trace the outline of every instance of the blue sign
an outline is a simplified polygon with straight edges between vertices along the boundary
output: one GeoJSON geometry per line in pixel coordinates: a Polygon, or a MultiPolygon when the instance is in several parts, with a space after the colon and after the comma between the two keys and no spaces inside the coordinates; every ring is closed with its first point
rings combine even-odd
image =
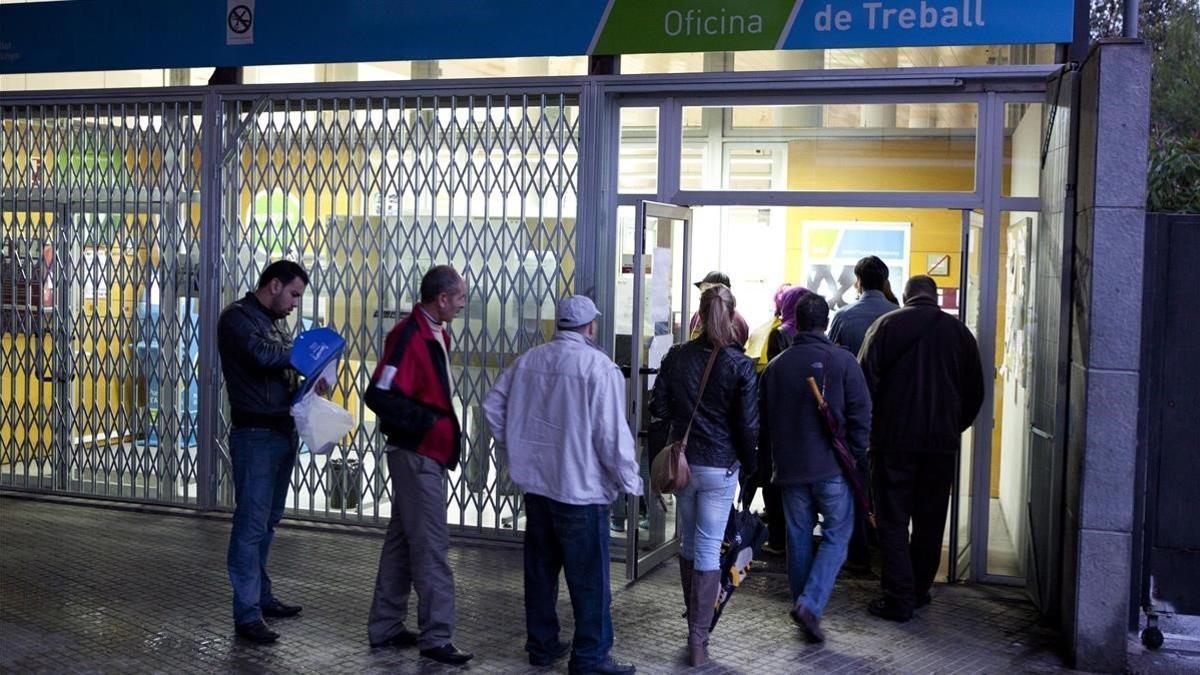
{"type": "Polygon", "coordinates": [[[336,3],[323,0],[66,0],[0,5],[0,73],[318,63],[758,49],[844,48],[937,45],[1062,43],[1072,40],[1073,0],[671,0],[342,0],[336,3]]]}
{"type": "Polygon", "coordinates": [[[891,259],[901,259],[907,256],[907,231],[899,229],[866,229],[848,228],[843,230],[833,257],[852,259],[857,259],[867,256],[874,255],[886,260],[891,259]]]}
{"type": "Polygon", "coordinates": [[[801,0],[794,24],[782,44],[783,49],[842,48],[849,46],[889,47],[988,44],[1034,44],[1071,42],[1073,10],[1071,2],[1037,0],[1018,2],[1000,0],[801,0]]]}

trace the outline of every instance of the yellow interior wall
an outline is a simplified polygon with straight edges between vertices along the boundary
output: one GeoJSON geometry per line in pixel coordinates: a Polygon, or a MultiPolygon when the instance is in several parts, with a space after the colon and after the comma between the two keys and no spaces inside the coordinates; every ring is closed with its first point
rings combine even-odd
{"type": "Polygon", "coordinates": [[[837,137],[791,140],[788,144],[788,189],[826,191],[852,190],[907,191],[956,191],[969,192],[974,190],[975,137],[971,136],[956,137],[933,136],[926,138],[877,137],[873,138],[837,137]]]}
{"type": "Polygon", "coordinates": [[[0,336],[0,348],[4,357],[0,362],[0,407],[16,406],[18,413],[14,424],[7,419],[0,426],[0,465],[21,461],[41,461],[49,458],[52,441],[51,416],[50,408],[53,395],[53,382],[43,378],[50,373],[41,371],[50,369],[51,337],[45,333],[40,338],[19,334],[15,335],[6,333],[0,336]],[[11,356],[15,356],[16,368],[11,367],[11,356]]]}
{"type": "MultiPolygon", "coordinates": [[[[941,209],[891,209],[835,207],[793,207],[788,209],[786,243],[785,276],[791,283],[802,283],[803,243],[803,222],[808,221],[878,221],[911,223],[909,266],[910,274],[926,273],[927,254],[950,254],[949,275],[934,277],[940,287],[958,288],[961,263],[961,212],[941,209]]],[[[903,280],[893,280],[895,294],[899,297],[903,284],[903,280]]]]}

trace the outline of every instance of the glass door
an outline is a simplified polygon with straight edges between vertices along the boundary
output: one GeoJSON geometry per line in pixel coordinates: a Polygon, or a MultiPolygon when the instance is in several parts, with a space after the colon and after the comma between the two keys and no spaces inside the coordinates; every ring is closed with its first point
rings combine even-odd
{"type": "MultiPolygon", "coordinates": [[[[965,580],[970,576],[972,539],[971,517],[972,511],[972,488],[976,439],[975,426],[964,431],[956,468],[956,473],[950,508],[948,579],[951,583],[965,580]]],[[[960,269],[960,296],[958,304],[959,319],[968,327],[978,340],[982,307],[982,276],[981,254],[984,224],[983,214],[976,210],[962,210],[962,265],[960,269]]],[[[988,438],[981,438],[981,442],[988,443],[988,438]]]]}
{"type": "MultiPolygon", "coordinates": [[[[613,506],[613,542],[624,555],[628,580],[635,580],[678,551],[678,543],[674,504],[672,498],[654,493],[649,484],[649,469],[654,457],[666,442],[665,425],[649,416],[647,407],[659,365],[671,345],[684,340],[690,315],[688,290],[690,231],[694,216],[690,208],[650,201],[640,201],[636,208],[631,241],[621,242],[620,278],[629,292],[629,322],[617,321],[615,359],[628,376],[628,419],[633,430],[645,489],[642,495],[630,495],[613,506]],[[627,324],[628,334],[622,334],[621,324],[627,324]]],[[[617,297],[617,313],[622,314],[626,297],[617,297]]]]}

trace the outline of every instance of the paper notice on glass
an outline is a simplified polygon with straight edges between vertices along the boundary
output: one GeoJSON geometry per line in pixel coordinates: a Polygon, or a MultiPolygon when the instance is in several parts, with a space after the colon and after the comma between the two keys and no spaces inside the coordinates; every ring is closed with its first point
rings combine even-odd
{"type": "Polygon", "coordinates": [[[670,334],[670,274],[672,262],[672,250],[664,247],[657,247],[653,250],[651,274],[647,290],[648,294],[648,310],[647,323],[656,327],[654,334],[661,334],[665,332],[657,328],[661,325],[666,327],[665,333],[670,334]]]}
{"type": "MultiPolygon", "coordinates": [[[[655,336],[650,340],[646,363],[647,367],[654,369],[658,369],[663,359],[673,343],[672,336],[669,334],[655,336]]],[[[652,389],[657,375],[649,375],[647,379],[647,388],[652,389]]]]}
{"type": "Polygon", "coordinates": [[[632,334],[633,318],[633,273],[623,273],[618,276],[616,283],[613,323],[615,334],[628,336],[632,334]]]}

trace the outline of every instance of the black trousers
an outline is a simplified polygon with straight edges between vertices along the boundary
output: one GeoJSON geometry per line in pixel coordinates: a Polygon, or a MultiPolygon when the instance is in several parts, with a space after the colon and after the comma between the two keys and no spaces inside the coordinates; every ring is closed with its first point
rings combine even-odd
{"type": "Polygon", "coordinates": [[[878,524],[877,530],[882,559],[882,591],[901,608],[913,610],[917,598],[929,592],[939,566],[950,491],[954,480],[955,454],[934,453],[881,452],[873,451],[871,459],[873,484],[878,524]],[[910,519],[912,526],[911,540],[909,534],[910,519]]]}
{"type": "MultiPolygon", "coordinates": [[[[866,514],[856,507],[855,514],[855,519],[853,532],[849,542],[846,563],[854,565],[867,567],[871,566],[871,558],[870,545],[873,533],[869,531],[866,519],[866,514]]],[[[858,462],[857,470],[864,486],[870,486],[870,475],[868,462],[864,459],[858,462]]]]}
{"type": "Polygon", "coordinates": [[[786,520],[783,505],[781,487],[769,483],[763,486],[764,512],[768,528],[768,544],[777,551],[782,551],[786,549],[787,533],[786,520]]]}

